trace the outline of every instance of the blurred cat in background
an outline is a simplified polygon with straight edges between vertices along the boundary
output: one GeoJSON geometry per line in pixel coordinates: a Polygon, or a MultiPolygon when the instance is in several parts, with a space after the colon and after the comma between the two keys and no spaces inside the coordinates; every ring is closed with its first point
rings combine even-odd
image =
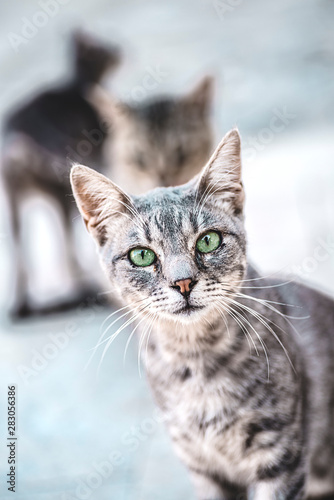
{"type": "MultiPolygon", "coordinates": [[[[47,195],[56,201],[63,217],[63,223],[66,233],[67,254],[74,279],[78,281],[82,273],[73,244],[72,217],[75,209],[70,192],[69,171],[72,163],[80,158],[93,168],[102,170],[105,163],[103,159],[103,143],[106,135],[101,131],[101,121],[97,112],[86,98],[87,92],[99,82],[108,70],[115,69],[120,60],[120,50],[114,46],[108,47],[84,33],[76,32],[72,38],[74,72],[68,82],[48,91],[39,94],[27,103],[20,107],[8,117],[4,125],[4,145],[2,157],[2,171],[5,191],[7,195],[10,219],[14,240],[14,255],[16,271],[16,291],[13,312],[14,317],[23,317],[32,313],[27,291],[27,273],[24,250],[21,239],[20,211],[22,202],[27,194],[39,192],[47,195]]],[[[86,295],[87,290],[80,293],[86,295]]]]}
{"type": "Polygon", "coordinates": [[[206,77],[186,96],[156,98],[137,105],[133,105],[115,101],[101,89],[97,87],[93,90],[91,101],[110,124],[113,132],[111,141],[106,141],[106,155],[109,159],[112,166],[111,177],[113,181],[133,194],[140,194],[154,187],[178,185],[186,182],[199,171],[210,155],[213,143],[213,133],[211,125],[211,109],[213,94],[213,78],[206,77]]]}

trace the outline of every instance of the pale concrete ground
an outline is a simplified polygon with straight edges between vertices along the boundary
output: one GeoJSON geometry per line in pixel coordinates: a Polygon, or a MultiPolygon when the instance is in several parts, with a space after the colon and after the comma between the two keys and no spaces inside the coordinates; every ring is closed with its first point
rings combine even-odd
{"type": "MultiPolygon", "coordinates": [[[[114,80],[106,83],[120,96],[128,99],[166,92],[182,92],[194,85],[203,72],[213,72],[218,79],[215,112],[217,138],[234,125],[239,126],[244,142],[244,175],[247,194],[247,220],[250,256],[264,274],[277,271],[296,272],[311,283],[333,294],[334,140],[333,112],[334,104],[334,56],[333,3],[328,0],[284,0],[280,2],[221,0],[225,15],[219,16],[212,1],[172,0],[168,2],[99,0],[92,2],[70,0],[15,53],[7,38],[10,32],[20,33],[24,17],[31,20],[41,8],[37,2],[3,2],[0,8],[0,55],[1,61],[0,116],[16,102],[64,74],[67,36],[71,26],[82,25],[104,38],[117,41],[125,47],[126,62],[114,80]],[[152,92],[143,85],[145,75],[159,66],[163,74],[152,92]],[[288,115],[284,123],[274,119],[285,109],[288,115]],[[317,253],[319,244],[325,249],[317,253]]],[[[110,347],[97,381],[96,372],[101,351],[86,372],[84,367],[97,340],[106,311],[78,311],[59,317],[13,325],[8,321],[6,311],[10,297],[11,279],[8,227],[3,216],[0,229],[0,297],[2,308],[0,320],[1,364],[0,418],[2,436],[5,430],[6,390],[7,384],[18,383],[18,500],[60,500],[77,498],[97,500],[170,500],[194,497],[187,474],[172,452],[170,443],[161,424],[156,423],[153,404],[144,378],[139,378],[135,341],[130,346],[124,367],[123,356],[127,336],[123,335],[110,347]],[[137,432],[132,426],[140,426],[140,436],[129,440],[129,434],[137,432]],[[124,460],[111,471],[110,462],[120,457],[124,460]],[[110,463],[104,479],[101,462],[110,463]]],[[[39,251],[30,252],[35,270],[40,269],[37,280],[40,296],[62,292],[64,280],[57,248],[59,235],[50,233],[44,205],[25,214],[27,240],[37,239],[39,251]],[[53,273],[44,279],[49,259],[54,260],[53,273]],[[31,216],[37,217],[38,229],[29,229],[31,216]]],[[[0,456],[0,498],[8,499],[2,480],[7,472],[5,444],[1,439],[0,456]]],[[[89,255],[92,247],[83,232],[81,237],[89,255]]]]}

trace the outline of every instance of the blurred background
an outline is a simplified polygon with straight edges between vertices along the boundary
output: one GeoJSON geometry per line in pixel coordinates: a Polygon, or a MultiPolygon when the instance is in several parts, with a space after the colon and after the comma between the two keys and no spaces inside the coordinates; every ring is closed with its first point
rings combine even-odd
{"type": "MultiPolygon", "coordinates": [[[[294,276],[334,295],[334,3],[330,0],[283,0],[276,2],[261,0],[171,0],[167,3],[148,0],[45,0],[25,2],[18,0],[0,4],[0,119],[4,130],[8,114],[34,96],[69,79],[73,71],[70,47],[73,30],[80,28],[103,43],[119,47],[122,55],[118,69],[105,74],[100,85],[116,99],[138,106],[161,95],[186,95],[207,74],[214,78],[212,124],[216,143],[232,126],[238,126],[242,137],[249,257],[264,275],[278,272],[289,277],[294,276]]],[[[7,473],[6,425],[7,385],[17,384],[17,422],[18,436],[17,499],[168,500],[194,497],[186,471],[174,456],[169,440],[153,404],[144,376],[140,376],[135,339],[130,344],[125,361],[123,356],[130,328],[124,331],[111,346],[97,376],[97,367],[102,353],[98,350],[89,366],[85,367],[101,332],[109,327],[109,334],[116,330],[124,320],[111,324],[116,316],[107,319],[116,306],[101,305],[101,300],[77,301],[67,312],[35,315],[13,320],[9,313],[14,300],[15,251],[12,241],[6,187],[2,183],[0,207],[0,361],[0,416],[2,437],[0,451],[0,498],[11,498],[4,480],[7,473]]],[[[29,269],[28,290],[31,303],[42,310],[72,295],[71,268],[65,265],[66,237],[56,207],[35,195],[24,206],[22,217],[22,242],[29,269]]],[[[77,252],[87,279],[100,292],[108,289],[101,276],[93,244],[84,229],[81,221],[75,213],[72,218],[77,252]]]]}

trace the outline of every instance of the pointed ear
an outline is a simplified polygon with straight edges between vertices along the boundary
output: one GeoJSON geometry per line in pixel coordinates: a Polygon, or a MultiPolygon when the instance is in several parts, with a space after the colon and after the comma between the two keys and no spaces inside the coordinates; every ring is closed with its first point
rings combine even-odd
{"type": "Polygon", "coordinates": [[[92,38],[85,32],[82,29],[78,28],[72,32],[71,36],[72,42],[74,46],[76,51],[79,51],[81,48],[91,44],[92,42],[92,38]]]}
{"type": "Polygon", "coordinates": [[[80,165],[75,165],[71,171],[71,184],[75,200],[88,230],[102,247],[106,242],[108,237],[107,228],[111,220],[124,216],[131,218],[131,213],[134,213],[131,199],[115,184],[103,175],[90,168],[80,165]]]}
{"type": "Polygon", "coordinates": [[[134,119],[134,110],[127,104],[117,100],[103,89],[100,85],[95,85],[93,89],[89,93],[88,100],[107,125],[107,128],[113,128],[124,125],[134,119]]]}
{"type": "Polygon", "coordinates": [[[236,214],[243,213],[244,195],[243,185],[241,179],[241,142],[239,133],[237,129],[233,129],[227,133],[218,146],[207,164],[200,175],[198,182],[198,191],[203,202],[208,201],[213,202],[217,205],[224,206],[224,209],[236,214]]]}
{"type": "Polygon", "coordinates": [[[192,107],[198,110],[201,115],[205,116],[209,114],[213,98],[214,86],[214,78],[211,76],[205,76],[199,83],[191,92],[191,93],[184,97],[183,102],[186,106],[192,107]]]}

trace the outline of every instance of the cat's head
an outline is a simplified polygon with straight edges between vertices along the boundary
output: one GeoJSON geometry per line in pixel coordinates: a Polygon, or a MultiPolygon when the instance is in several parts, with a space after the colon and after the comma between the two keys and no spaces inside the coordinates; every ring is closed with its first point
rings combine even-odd
{"type": "Polygon", "coordinates": [[[244,194],[241,178],[240,138],[237,130],[232,130],[224,138],[203,170],[187,184],[177,187],[159,188],[140,196],[129,196],[106,177],[86,167],[76,165],[72,170],[71,176],[74,195],[81,213],[88,229],[97,242],[102,263],[113,287],[127,303],[132,304],[148,314],[183,322],[195,321],[210,317],[211,311],[222,309],[222,304],[230,292],[238,289],[246,268],[246,241],[243,220],[243,210],[244,194]]]}
{"type": "Polygon", "coordinates": [[[159,98],[134,105],[115,101],[111,98],[107,100],[96,98],[96,103],[98,108],[112,126],[111,156],[112,160],[112,177],[119,185],[135,194],[140,194],[158,186],[173,186],[182,184],[190,180],[203,166],[212,152],[213,140],[213,135],[211,127],[211,104],[213,92],[213,79],[207,76],[188,95],[177,97],[159,98]]]}
{"type": "Polygon", "coordinates": [[[72,40],[74,51],[75,74],[78,81],[86,84],[92,83],[90,84],[98,83],[107,71],[117,67],[121,59],[120,49],[115,46],[108,46],[85,32],[78,30],[73,33],[72,40]]]}

